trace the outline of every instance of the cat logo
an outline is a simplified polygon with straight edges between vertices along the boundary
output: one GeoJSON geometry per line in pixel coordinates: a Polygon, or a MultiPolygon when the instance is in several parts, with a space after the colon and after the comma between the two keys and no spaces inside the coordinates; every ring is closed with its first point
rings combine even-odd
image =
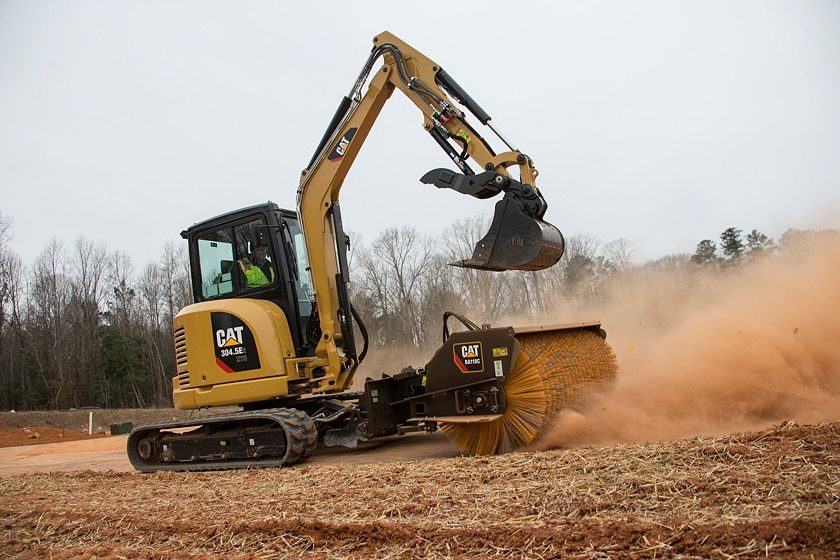
{"type": "Polygon", "coordinates": [[[347,147],[348,145],[349,147],[350,141],[346,138],[342,138],[339,143],[340,144],[336,147],[336,151],[339,155],[343,156],[347,147]]]}
{"type": "Polygon", "coordinates": [[[224,329],[219,329],[215,332],[217,347],[221,348],[225,347],[236,346],[243,344],[243,337],[242,332],[244,329],[243,325],[224,329]]]}
{"type": "Polygon", "coordinates": [[[482,347],[480,342],[470,342],[466,343],[453,344],[454,360],[456,365],[462,373],[479,373],[483,371],[482,347]]]}
{"type": "Polygon", "coordinates": [[[335,162],[341,160],[344,156],[358,128],[351,128],[342,136],[329,155],[327,159],[331,162],[335,162]]]}

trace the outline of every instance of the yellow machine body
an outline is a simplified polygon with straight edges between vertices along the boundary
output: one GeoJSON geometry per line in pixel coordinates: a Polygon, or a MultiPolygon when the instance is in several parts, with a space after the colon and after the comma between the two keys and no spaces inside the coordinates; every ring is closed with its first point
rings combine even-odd
{"type": "Polygon", "coordinates": [[[173,383],[174,407],[183,410],[264,401],[288,395],[288,383],[301,378],[296,367],[294,348],[286,316],[278,306],[269,301],[250,299],[226,299],[189,305],[179,312],[174,319],[175,344],[177,365],[177,375],[173,383]],[[245,329],[213,326],[212,319],[214,313],[232,315],[240,319],[245,329]],[[259,367],[234,372],[223,360],[229,357],[234,361],[243,357],[259,363],[259,367]],[[250,346],[245,336],[249,331],[254,340],[250,346]]]}

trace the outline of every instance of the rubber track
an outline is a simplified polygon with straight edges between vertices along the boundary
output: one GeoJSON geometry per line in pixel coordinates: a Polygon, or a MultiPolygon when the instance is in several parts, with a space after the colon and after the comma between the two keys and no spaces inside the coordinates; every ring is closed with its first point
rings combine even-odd
{"type": "Polygon", "coordinates": [[[250,412],[243,412],[178,421],[161,422],[140,426],[131,432],[127,444],[127,452],[129,459],[136,470],[143,472],[174,471],[212,471],[257,468],[280,467],[294,464],[303,461],[311,455],[317,447],[318,439],[318,431],[315,421],[304,412],[296,409],[280,408],[250,412]],[[180,462],[176,463],[146,463],[132,449],[135,441],[147,434],[166,429],[188,427],[214,423],[255,420],[272,420],[281,426],[286,437],[286,452],[282,458],[270,458],[250,460],[241,459],[226,461],[204,461],[193,463],[180,462]]]}

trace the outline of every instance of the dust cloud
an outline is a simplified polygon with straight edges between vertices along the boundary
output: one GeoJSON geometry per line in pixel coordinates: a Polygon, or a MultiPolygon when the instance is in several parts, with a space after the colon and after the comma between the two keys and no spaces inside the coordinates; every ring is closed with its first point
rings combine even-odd
{"type": "MultiPolygon", "coordinates": [[[[707,435],[754,429],[793,419],[803,423],[840,418],[840,243],[832,239],[811,247],[805,254],[766,257],[738,267],[702,271],[701,267],[671,267],[651,272],[630,272],[610,288],[605,304],[587,312],[600,318],[620,364],[619,380],[612,391],[595,397],[583,411],[564,413],[538,444],[543,448],[673,439],[693,435],[707,435]]],[[[593,317],[564,317],[573,310],[565,309],[563,320],[586,320],[593,317]]]]}

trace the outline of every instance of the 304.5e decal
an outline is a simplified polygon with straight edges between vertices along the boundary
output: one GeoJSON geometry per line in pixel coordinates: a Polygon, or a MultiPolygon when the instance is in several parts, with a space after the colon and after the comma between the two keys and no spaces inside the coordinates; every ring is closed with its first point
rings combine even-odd
{"type": "Polygon", "coordinates": [[[223,312],[211,312],[211,321],[216,363],[221,369],[229,373],[251,370],[260,368],[260,361],[255,340],[251,331],[243,321],[234,315],[223,312]]]}

